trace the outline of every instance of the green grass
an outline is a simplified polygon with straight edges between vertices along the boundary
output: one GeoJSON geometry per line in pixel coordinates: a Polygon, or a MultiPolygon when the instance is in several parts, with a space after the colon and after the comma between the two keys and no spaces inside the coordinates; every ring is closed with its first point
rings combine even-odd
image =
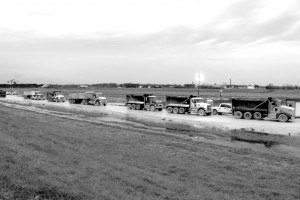
{"type": "MultiPolygon", "coordinates": [[[[268,151],[263,153],[248,149],[233,148],[202,142],[198,142],[175,136],[190,133],[184,131],[185,127],[181,131],[171,130],[166,134],[158,131],[154,133],[146,130],[140,130],[103,126],[92,123],[64,119],[47,115],[0,106],[1,117],[0,144],[0,199],[127,199],[176,199],[180,200],[217,199],[299,199],[300,179],[298,175],[300,170],[300,160],[292,155],[284,153],[268,151]]],[[[211,130],[211,134],[227,134],[230,138],[230,133],[211,130]]],[[[196,130],[194,134],[200,134],[196,130]]]]}

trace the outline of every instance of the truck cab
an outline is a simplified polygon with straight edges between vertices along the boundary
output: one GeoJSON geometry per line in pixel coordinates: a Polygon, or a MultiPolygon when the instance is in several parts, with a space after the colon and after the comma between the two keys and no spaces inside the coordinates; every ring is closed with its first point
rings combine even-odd
{"type": "Polygon", "coordinates": [[[190,108],[191,112],[196,112],[200,114],[198,115],[210,115],[212,113],[212,109],[210,104],[206,103],[203,98],[199,97],[192,97],[190,100],[190,108]]]}
{"type": "Polygon", "coordinates": [[[101,93],[95,93],[95,97],[96,101],[97,101],[101,104],[105,106],[106,106],[107,102],[107,100],[105,96],[101,93]]]}
{"type": "Polygon", "coordinates": [[[270,100],[270,112],[268,116],[270,118],[277,119],[282,122],[289,121],[287,120],[292,119],[292,121],[295,117],[295,112],[294,108],[282,105],[281,102],[282,104],[281,100],[277,99],[273,100],[270,100]]]}
{"type": "Polygon", "coordinates": [[[159,100],[157,100],[157,97],[151,94],[150,95],[146,94],[144,95],[145,97],[144,108],[148,110],[154,111],[156,109],[160,111],[163,109],[163,102],[159,100]]]}
{"type": "Polygon", "coordinates": [[[105,106],[106,106],[107,102],[107,100],[102,93],[86,92],[87,96],[87,102],[88,104],[92,104],[98,106],[102,105],[101,104],[105,106]]]}
{"type": "Polygon", "coordinates": [[[62,91],[54,91],[51,93],[47,93],[47,97],[48,101],[59,102],[64,102],[65,100],[65,98],[63,94],[62,95],[62,91]]]}

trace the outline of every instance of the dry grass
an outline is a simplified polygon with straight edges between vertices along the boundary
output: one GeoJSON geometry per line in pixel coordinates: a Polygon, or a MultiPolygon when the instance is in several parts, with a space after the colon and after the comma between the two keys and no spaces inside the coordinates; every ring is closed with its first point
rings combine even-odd
{"type": "MultiPolygon", "coordinates": [[[[300,163],[299,159],[289,154],[269,151],[265,153],[256,152],[250,149],[240,149],[221,146],[203,142],[197,142],[179,137],[172,137],[159,131],[155,133],[146,131],[102,126],[92,123],[71,120],[0,106],[1,117],[0,144],[0,199],[123,199],[176,199],[180,200],[205,199],[299,199],[300,178],[299,180],[300,163]]],[[[168,130],[174,136],[179,133],[174,130],[168,130]]],[[[179,134],[185,134],[184,127],[179,134]]]]}

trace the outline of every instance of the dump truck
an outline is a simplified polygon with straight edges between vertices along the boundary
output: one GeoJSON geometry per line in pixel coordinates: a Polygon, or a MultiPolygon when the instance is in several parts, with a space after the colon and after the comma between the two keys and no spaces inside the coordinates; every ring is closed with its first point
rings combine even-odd
{"type": "Polygon", "coordinates": [[[48,92],[47,95],[47,100],[50,102],[65,102],[65,98],[63,94],[62,95],[62,91],[55,91],[51,92],[48,92]]]}
{"type": "Polygon", "coordinates": [[[0,97],[4,97],[2,98],[6,97],[6,91],[2,90],[0,90],[0,97]]]}
{"type": "Polygon", "coordinates": [[[265,99],[232,99],[232,113],[236,118],[240,119],[244,118],[245,119],[254,119],[259,120],[265,118],[276,119],[281,122],[286,122],[291,119],[295,118],[295,109],[287,106],[281,105],[281,100],[271,98],[265,99]]]}
{"type": "Polygon", "coordinates": [[[23,95],[24,99],[39,100],[44,100],[45,98],[43,94],[38,91],[25,91],[23,95]]]}
{"type": "Polygon", "coordinates": [[[159,100],[155,99],[158,98],[152,94],[141,94],[143,95],[137,94],[127,94],[126,97],[126,106],[128,109],[145,110],[156,111],[154,110],[162,111],[163,107],[163,102],[159,100]]]}
{"type": "Polygon", "coordinates": [[[211,105],[205,102],[203,98],[191,95],[189,96],[167,96],[166,99],[166,109],[168,113],[183,114],[187,113],[191,114],[195,114],[196,113],[202,116],[207,115],[211,115],[212,111],[212,109],[211,105]]]}
{"type": "Polygon", "coordinates": [[[99,106],[101,105],[106,106],[107,102],[107,100],[105,96],[104,97],[102,93],[88,92],[84,92],[86,93],[70,93],[69,96],[69,102],[72,104],[79,103],[77,104],[88,105],[94,105],[99,106]]]}

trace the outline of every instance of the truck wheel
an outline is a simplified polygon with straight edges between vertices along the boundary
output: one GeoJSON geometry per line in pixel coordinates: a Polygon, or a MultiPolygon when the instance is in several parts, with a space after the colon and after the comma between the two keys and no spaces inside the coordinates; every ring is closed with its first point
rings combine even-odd
{"type": "Polygon", "coordinates": [[[100,106],[100,102],[98,101],[96,101],[95,104],[96,106],[100,106]]]}
{"type": "Polygon", "coordinates": [[[253,118],[257,120],[263,119],[262,118],[262,114],[260,112],[256,112],[253,114],[253,118]]]}
{"type": "Polygon", "coordinates": [[[141,109],[141,105],[139,104],[137,104],[135,108],[136,110],[140,110],[141,109]]]}
{"type": "Polygon", "coordinates": [[[136,109],[136,105],[134,104],[132,104],[131,107],[131,109],[134,109],[132,110],[136,109]]]}
{"type": "Polygon", "coordinates": [[[172,113],[173,112],[173,108],[171,107],[167,107],[167,109],[166,109],[168,113],[172,113]]]}
{"type": "Polygon", "coordinates": [[[240,119],[244,116],[243,115],[241,111],[235,111],[234,114],[235,118],[240,119]]]}
{"type": "Polygon", "coordinates": [[[176,106],[174,109],[173,107],[173,112],[174,114],[178,114],[179,110],[176,106]]]}
{"type": "Polygon", "coordinates": [[[152,105],[150,107],[150,111],[154,112],[156,108],[154,107],[156,106],[152,105]]]}
{"type": "Polygon", "coordinates": [[[126,107],[129,109],[131,109],[131,104],[127,104],[126,107]]]}
{"type": "Polygon", "coordinates": [[[218,112],[215,108],[213,111],[213,115],[217,115],[218,113],[218,112]]]}
{"type": "Polygon", "coordinates": [[[205,111],[202,109],[200,109],[199,108],[198,113],[200,116],[204,116],[205,115],[205,111]]]}
{"type": "Polygon", "coordinates": [[[180,114],[184,114],[185,113],[185,109],[183,108],[179,108],[179,112],[180,114]]]}
{"type": "Polygon", "coordinates": [[[244,114],[244,118],[249,120],[252,119],[252,113],[248,112],[245,112],[244,114]]]}
{"type": "Polygon", "coordinates": [[[278,117],[278,121],[281,122],[287,122],[288,120],[288,119],[287,115],[283,114],[280,114],[278,117]]]}
{"type": "Polygon", "coordinates": [[[81,104],[84,105],[86,105],[87,104],[85,100],[82,100],[81,104]]]}

